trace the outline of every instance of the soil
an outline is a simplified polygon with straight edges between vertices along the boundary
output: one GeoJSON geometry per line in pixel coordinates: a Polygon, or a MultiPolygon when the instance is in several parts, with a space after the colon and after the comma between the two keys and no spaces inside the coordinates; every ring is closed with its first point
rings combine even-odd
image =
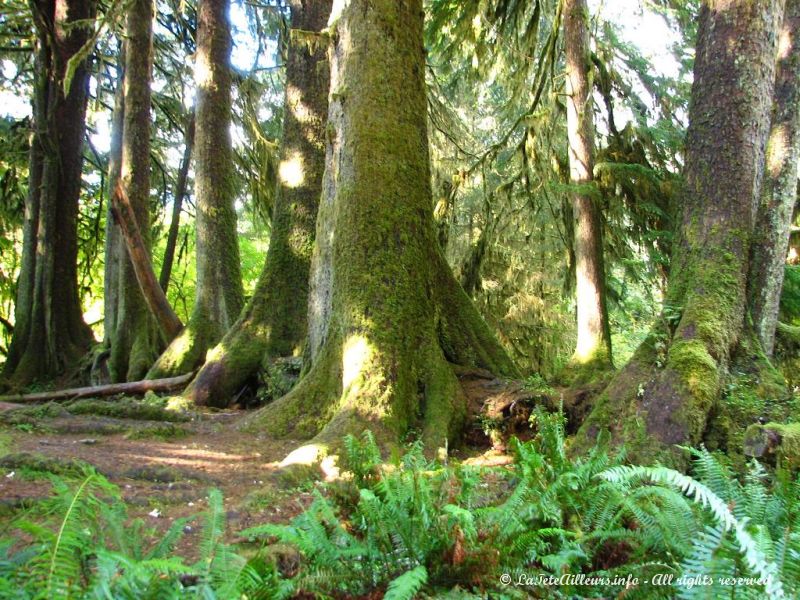
{"type": "MultiPolygon", "coordinates": [[[[0,532],[10,516],[48,496],[51,486],[45,478],[29,476],[25,467],[35,461],[48,461],[45,470],[74,469],[76,461],[89,464],[119,487],[132,518],[140,518],[159,531],[166,531],[175,519],[199,515],[205,509],[208,490],[215,487],[222,492],[227,513],[227,541],[243,541],[237,533],[254,525],[266,523],[287,523],[311,503],[316,476],[313,471],[282,470],[278,463],[303,442],[299,440],[271,438],[267,435],[244,432],[238,425],[248,411],[232,410],[194,413],[191,421],[174,423],[92,415],[77,415],[62,411],[52,416],[14,425],[0,424],[0,532]]],[[[459,375],[473,415],[498,412],[493,417],[515,422],[508,406],[524,405],[530,394],[484,374],[471,371],[459,375]]],[[[511,462],[502,443],[494,446],[480,428],[480,419],[473,419],[474,425],[468,429],[466,447],[453,454],[455,458],[486,466],[503,466],[511,462]]],[[[178,554],[190,560],[198,556],[197,541],[201,523],[191,523],[176,550],[178,554]]],[[[0,414],[21,407],[16,404],[1,404],[0,414]]]]}
{"type": "MultiPolygon", "coordinates": [[[[54,459],[54,464],[75,460],[90,464],[119,487],[132,517],[141,517],[158,530],[167,530],[174,519],[197,515],[204,510],[208,489],[217,487],[223,494],[227,516],[229,541],[237,541],[237,532],[253,525],[270,522],[287,522],[311,503],[312,480],[288,481],[279,473],[278,462],[300,443],[295,440],[276,440],[239,431],[236,423],[244,414],[244,410],[199,414],[189,422],[179,424],[181,435],[175,439],[138,439],[129,432],[150,426],[151,422],[80,415],[43,420],[41,429],[30,431],[9,427],[2,428],[3,448],[0,452],[0,508],[7,513],[27,506],[49,495],[50,483],[43,479],[25,477],[24,468],[15,468],[15,464],[23,464],[32,457],[54,459]]],[[[200,526],[190,524],[178,548],[178,554],[190,559],[196,557],[194,534],[200,526]]]]}

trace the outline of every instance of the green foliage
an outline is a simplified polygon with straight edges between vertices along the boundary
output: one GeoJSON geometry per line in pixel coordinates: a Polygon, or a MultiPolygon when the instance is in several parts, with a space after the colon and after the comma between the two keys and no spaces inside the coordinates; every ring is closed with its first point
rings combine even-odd
{"type": "Polygon", "coordinates": [[[179,598],[287,598],[291,588],[281,581],[274,567],[258,556],[248,561],[222,540],[226,527],[222,496],[218,490],[210,490],[208,497],[208,508],[200,517],[202,524],[199,547],[200,559],[193,564],[186,564],[174,551],[190,518],[176,519],[165,533],[150,530],[141,519],[131,520],[117,487],[93,470],[86,469],[79,480],[71,480],[50,476],[53,487],[53,497],[40,503],[10,526],[25,533],[31,541],[23,547],[9,540],[0,542],[0,595],[22,599],[105,598],[138,600],[144,598],[162,599],[179,598]]]}

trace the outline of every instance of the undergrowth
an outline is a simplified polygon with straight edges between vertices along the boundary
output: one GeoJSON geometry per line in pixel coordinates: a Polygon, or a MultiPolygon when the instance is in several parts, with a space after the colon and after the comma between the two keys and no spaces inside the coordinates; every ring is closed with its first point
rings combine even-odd
{"type": "Polygon", "coordinates": [[[536,436],[530,441],[512,443],[515,460],[512,466],[487,468],[426,458],[420,445],[412,445],[404,457],[386,465],[371,434],[345,439],[340,480],[315,487],[313,505],[286,525],[259,525],[240,533],[261,546],[227,544],[222,494],[210,490],[207,510],[196,518],[203,522],[198,561],[186,561],[174,552],[188,520],[177,520],[166,534],[149,531],[143,521],[131,519],[116,487],[90,469],[70,481],[52,475],[53,497],[18,517],[9,530],[25,535],[0,542],[0,598],[341,598],[384,597],[390,600],[432,597],[552,598],[599,597],[652,598],[792,598],[800,594],[800,481],[782,470],[771,475],[756,462],[739,478],[705,449],[685,449],[695,458],[692,477],[661,466],[629,466],[621,456],[611,459],[602,443],[581,459],[569,459],[565,450],[563,416],[535,412],[536,436]],[[288,548],[297,554],[289,568],[277,557],[288,548]]]}

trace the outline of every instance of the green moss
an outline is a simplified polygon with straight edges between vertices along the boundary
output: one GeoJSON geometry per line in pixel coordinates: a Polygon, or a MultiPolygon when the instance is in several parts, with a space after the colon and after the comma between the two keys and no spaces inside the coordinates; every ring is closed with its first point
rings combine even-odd
{"type": "Polygon", "coordinates": [[[744,448],[747,455],[760,457],[774,453],[782,461],[789,467],[795,469],[800,468],[800,423],[788,423],[784,424],[771,422],[764,425],[754,424],[749,427],[744,436],[744,448]]]}

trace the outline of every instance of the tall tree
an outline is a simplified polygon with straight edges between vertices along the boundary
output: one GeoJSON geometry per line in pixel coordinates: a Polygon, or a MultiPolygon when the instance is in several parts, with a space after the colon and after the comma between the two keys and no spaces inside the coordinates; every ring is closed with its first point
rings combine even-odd
{"type": "Polygon", "coordinates": [[[235,325],[210,353],[205,364],[187,391],[187,396],[196,403],[224,406],[249,378],[255,374],[265,356],[285,356],[299,353],[306,331],[309,268],[313,246],[325,156],[325,127],[328,105],[329,69],[325,56],[325,45],[321,39],[310,46],[298,37],[323,30],[330,16],[331,0],[311,2],[291,0],[291,28],[286,67],[286,89],[283,132],[281,141],[278,186],[273,212],[271,237],[265,264],[253,296],[235,325]]]}
{"type": "Polygon", "coordinates": [[[592,86],[590,80],[591,58],[589,46],[589,15],[586,0],[564,0],[564,37],[566,72],[566,102],[570,180],[575,189],[571,192],[574,220],[574,243],[576,287],[577,341],[570,367],[579,370],[574,376],[580,378],[580,370],[589,373],[596,368],[610,368],[612,363],[610,331],[606,301],[601,214],[597,199],[597,188],[592,186],[594,163],[594,131],[592,101],[592,86]]]}
{"type": "MultiPolygon", "coordinates": [[[[120,283],[119,266],[125,251],[120,238],[119,226],[114,220],[113,207],[110,202],[107,214],[105,237],[104,262],[104,344],[110,349],[116,330],[120,283]]],[[[124,83],[125,43],[120,39],[117,69],[117,76],[112,119],[107,178],[107,189],[109,199],[114,194],[120,180],[122,156],[122,138],[124,126],[124,83]]]]}
{"type": "MultiPolygon", "coordinates": [[[[353,0],[341,4],[332,18],[331,77],[327,131],[326,164],[312,267],[309,309],[309,339],[312,367],[292,392],[256,413],[250,424],[279,435],[314,436],[319,445],[335,444],[344,433],[371,429],[383,443],[393,443],[412,428],[419,427],[429,447],[436,447],[459,433],[467,409],[452,364],[481,366],[498,373],[515,373],[515,368],[455,279],[440,250],[434,227],[428,147],[422,0],[353,0]]],[[[313,443],[307,459],[321,448],[313,443]]]]}
{"type": "Polygon", "coordinates": [[[86,62],[78,54],[88,41],[90,30],[86,25],[95,15],[94,0],[34,0],[31,4],[36,30],[36,46],[34,108],[34,131],[30,156],[30,186],[26,206],[22,267],[15,311],[17,323],[4,372],[14,383],[23,384],[36,379],[52,378],[74,364],[88,348],[93,339],[91,331],[83,320],[77,280],[77,227],[89,78],[86,62]],[[74,58],[78,62],[72,76],[68,76],[68,62],[74,58]]]}
{"type": "Polygon", "coordinates": [[[195,303],[189,322],[149,371],[148,378],[164,377],[189,372],[204,360],[207,349],[217,343],[238,317],[244,304],[234,203],[235,190],[231,136],[231,74],[230,59],[232,44],[229,14],[230,0],[199,0],[197,11],[197,47],[195,67],[195,81],[197,90],[195,143],[196,259],[197,274],[195,303]]]}
{"type": "Polygon", "coordinates": [[[674,443],[697,444],[702,440],[712,407],[718,402],[732,355],[742,337],[746,307],[746,291],[751,238],[760,191],[775,69],[775,32],[779,6],[776,0],[705,0],[701,7],[686,147],[685,183],[664,311],[658,324],[625,367],[609,384],[579,432],[579,447],[592,442],[599,430],[610,430],[617,441],[625,441],[636,457],[671,449],[674,443]]]}
{"type": "MultiPolygon", "coordinates": [[[[147,246],[150,242],[149,196],[150,192],[150,137],[152,50],[153,3],[149,0],[131,0],[126,20],[126,42],[123,102],[124,108],[120,171],[120,183],[133,208],[138,227],[147,246]]],[[[109,369],[112,381],[138,380],[145,374],[156,358],[157,336],[146,303],[137,281],[133,265],[124,245],[124,239],[119,234],[118,303],[116,311],[116,324],[112,340],[109,369]]]]}
{"type": "Polygon", "coordinates": [[[771,124],[766,153],[766,168],[751,255],[749,286],[750,309],[755,332],[767,355],[772,356],[794,207],[797,196],[798,161],[800,157],[800,41],[796,39],[800,32],[800,0],[787,0],[783,22],[778,37],[778,51],[771,124]]]}

